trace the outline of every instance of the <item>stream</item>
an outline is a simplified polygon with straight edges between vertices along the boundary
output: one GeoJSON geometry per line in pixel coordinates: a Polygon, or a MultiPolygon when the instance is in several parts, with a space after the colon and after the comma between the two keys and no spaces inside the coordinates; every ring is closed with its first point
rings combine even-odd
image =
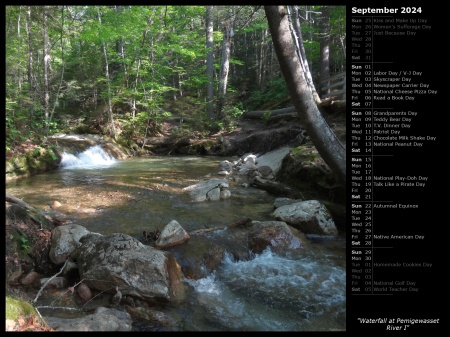
{"type": "MultiPolygon", "coordinates": [[[[210,178],[224,178],[218,175],[220,161],[238,158],[208,157],[140,157],[118,160],[103,151],[102,146],[94,146],[77,155],[65,154],[60,169],[27,178],[7,182],[6,191],[36,208],[46,210],[48,214],[85,227],[90,231],[105,235],[121,232],[142,240],[142,231],[162,229],[172,220],[177,220],[186,231],[225,226],[247,218],[259,221],[271,221],[275,196],[259,189],[230,183],[231,199],[193,203],[187,194],[181,192],[182,188],[210,178]],[[54,210],[49,206],[56,200],[62,205],[54,210]]],[[[184,279],[190,289],[182,301],[175,301],[156,308],[176,320],[175,331],[341,331],[346,329],[346,254],[345,233],[331,239],[310,238],[312,245],[307,254],[293,252],[287,256],[279,256],[268,249],[247,261],[236,261],[228,253],[217,270],[204,278],[197,280],[184,279]]],[[[226,239],[226,229],[209,232],[212,240],[226,239]]],[[[155,328],[140,322],[135,322],[132,331],[150,331],[155,328]]]]}

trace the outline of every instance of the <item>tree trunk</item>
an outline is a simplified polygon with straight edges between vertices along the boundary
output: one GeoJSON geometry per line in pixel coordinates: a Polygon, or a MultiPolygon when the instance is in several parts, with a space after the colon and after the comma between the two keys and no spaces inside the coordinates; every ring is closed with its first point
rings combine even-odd
{"type": "MultiPolygon", "coordinates": [[[[19,5],[19,10],[17,22],[17,38],[18,42],[17,55],[17,61],[21,60],[21,46],[22,42],[21,29],[21,11],[22,7],[20,6],[19,5]]],[[[21,77],[22,77],[21,72],[21,67],[20,64],[17,68],[17,83],[18,91],[20,94],[22,86],[22,82],[21,77]]]]}
{"type": "Polygon", "coordinates": [[[333,172],[339,182],[345,185],[346,181],[346,150],[332,131],[321,114],[314,100],[305,78],[303,75],[303,70],[295,49],[290,32],[287,12],[284,6],[265,6],[265,11],[277,56],[282,72],[287,84],[292,99],[299,115],[301,121],[317,150],[323,159],[333,172]]]}
{"type": "Polygon", "coordinates": [[[213,10],[214,6],[206,6],[206,38],[207,58],[207,62],[206,73],[208,81],[207,86],[207,114],[210,119],[214,119],[213,93],[214,81],[214,65],[213,50],[214,46],[213,35],[213,10]]]}
{"type": "MultiPolygon", "coordinates": [[[[110,120],[111,126],[111,133],[113,133],[109,136],[112,136],[115,141],[116,137],[116,132],[115,128],[113,115],[112,108],[111,92],[110,83],[109,66],[107,54],[106,44],[103,39],[102,41],[102,45],[105,59],[105,75],[107,84],[108,102],[108,112],[110,120]]],[[[98,20],[101,25],[101,21],[100,10],[98,10],[98,20]]]]}
{"type": "Polygon", "coordinates": [[[264,60],[265,62],[264,53],[265,39],[267,31],[265,30],[264,29],[261,33],[260,45],[259,58],[259,64],[258,69],[259,67],[258,74],[258,86],[261,87],[264,81],[263,80],[264,74],[263,76],[264,70],[264,60]]]}
{"type": "Polygon", "coordinates": [[[43,57],[44,65],[44,98],[45,120],[45,125],[47,125],[49,116],[49,67],[50,63],[49,46],[49,42],[47,22],[47,18],[48,14],[46,5],[44,7],[43,18],[43,24],[44,46],[44,59],[43,57]]]}
{"type": "Polygon", "coordinates": [[[309,65],[307,61],[306,52],[304,47],[299,17],[298,8],[297,6],[290,6],[292,9],[292,21],[295,34],[296,38],[296,46],[298,51],[300,55],[300,59],[304,68],[305,77],[312,93],[314,100],[316,104],[320,104],[321,100],[318,94],[314,85],[309,65]]]}
{"type": "Polygon", "coordinates": [[[32,72],[33,66],[33,58],[32,53],[33,51],[32,46],[31,25],[31,7],[27,5],[27,15],[26,28],[28,43],[28,52],[27,73],[27,77],[29,88],[27,89],[31,92],[29,93],[33,92],[32,72]]]}
{"type": "Polygon", "coordinates": [[[64,33],[64,6],[62,6],[61,9],[61,32],[60,36],[61,50],[61,76],[60,81],[57,92],[55,96],[53,107],[49,117],[49,120],[46,126],[46,130],[47,134],[48,134],[55,110],[58,104],[59,96],[63,83],[64,76],[65,62],[65,58],[64,39],[63,41],[64,33]]]}
{"type": "Polygon", "coordinates": [[[217,102],[216,111],[219,119],[223,119],[225,117],[223,113],[223,107],[225,100],[229,69],[230,51],[231,42],[231,38],[233,34],[233,29],[234,15],[225,25],[224,30],[224,35],[222,51],[221,65],[221,69],[219,79],[219,85],[217,102]]]}
{"type": "MultiPolygon", "coordinates": [[[[320,48],[320,78],[319,80],[322,86],[329,86],[329,82],[323,82],[330,77],[330,70],[329,63],[330,65],[329,55],[330,33],[330,14],[328,5],[322,8],[322,15],[320,27],[321,27],[320,48]]],[[[328,89],[325,91],[321,91],[321,95],[328,94],[330,90],[328,89]]]]}

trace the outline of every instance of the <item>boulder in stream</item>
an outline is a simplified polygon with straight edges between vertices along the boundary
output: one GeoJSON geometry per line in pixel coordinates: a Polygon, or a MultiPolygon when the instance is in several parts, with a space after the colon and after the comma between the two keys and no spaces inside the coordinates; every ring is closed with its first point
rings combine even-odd
{"type": "Polygon", "coordinates": [[[46,321],[49,326],[58,331],[131,331],[132,325],[132,321],[130,315],[126,312],[111,308],[99,307],[93,314],[78,318],[67,318],[47,317],[46,321]]]}
{"type": "Polygon", "coordinates": [[[182,274],[181,269],[173,255],[168,252],[163,251],[144,245],[134,238],[126,234],[116,233],[107,236],[91,234],[86,235],[80,239],[80,244],[76,251],[76,256],[79,268],[80,278],[92,289],[114,293],[117,285],[123,296],[128,295],[145,300],[171,300],[177,297],[182,289],[182,274]]]}
{"type": "Polygon", "coordinates": [[[209,180],[197,183],[198,184],[191,185],[182,189],[183,192],[188,192],[191,197],[192,201],[197,202],[208,201],[206,200],[216,201],[222,199],[231,197],[231,192],[221,193],[222,192],[229,188],[228,180],[224,179],[214,178],[209,180]]]}
{"type": "Polygon", "coordinates": [[[273,215],[277,220],[284,221],[294,227],[299,229],[306,234],[312,234],[336,236],[338,235],[338,231],[336,227],[333,219],[330,213],[325,206],[319,200],[309,200],[305,201],[302,201],[291,204],[278,207],[273,213],[273,215]]]}
{"type": "Polygon", "coordinates": [[[181,226],[176,220],[172,220],[164,227],[155,243],[155,247],[160,248],[160,249],[165,248],[183,243],[189,240],[190,236],[181,226]]]}
{"type": "Polygon", "coordinates": [[[82,226],[74,224],[70,224],[68,225],[58,226],[52,230],[52,239],[51,246],[49,254],[50,260],[57,265],[64,263],[68,258],[73,257],[74,252],[77,247],[79,243],[80,238],[88,234],[93,234],[82,226]]]}

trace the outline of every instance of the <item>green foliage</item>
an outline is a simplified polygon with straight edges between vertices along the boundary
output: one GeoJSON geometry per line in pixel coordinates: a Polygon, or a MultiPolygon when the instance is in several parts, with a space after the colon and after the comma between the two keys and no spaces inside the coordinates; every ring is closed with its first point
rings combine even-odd
{"type": "Polygon", "coordinates": [[[256,90],[252,92],[247,102],[249,110],[253,110],[266,105],[267,103],[280,102],[284,102],[289,96],[288,90],[285,81],[283,77],[279,77],[270,81],[263,87],[259,90],[256,90]]]}
{"type": "MultiPolygon", "coordinates": [[[[25,8],[20,6],[6,6],[5,27],[6,105],[5,110],[7,151],[13,150],[27,139],[35,140],[52,133],[72,131],[87,133],[105,129],[110,120],[106,108],[110,98],[116,106],[113,110],[115,119],[125,136],[134,137],[158,133],[162,121],[169,113],[194,119],[203,133],[211,127],[220,130],[234,128],[233,119],[239,118],[243,111],[262,108],[276,108],[273,103],[284,103],[289,96],[284,80],[279,74],[276,57],[270,48],[270,37],[264,34],[269,29],[262,6],[255,12],[256,6],[241,6],[230,11],[230,6],[214,6],[214,56],[215,82],[219,74],[224,23],[232,12],[236,14],[228,83],[227,102],[222,112],[228,117],[221,121],[212,122],[204,115],[207,78],[206,73],[205,18],[206,6],[153,5],[143,6],[47,6],[48,16],[47,28],[52,46],[50,50],[51,72],[49,79],[49,104],[46,116],[44,100],[45,96],[42,63],[34,57],[30,64],[28,47],[41,58],[43,45],[43,5],[32,6],[30,20],[26,19],[25,8]],[[260,87],[256,75],[265,68],[264,85],[260,87]],[[137,107],[133,118],[130,106],[137,107]],[[106,59],[110,73],[106,77],[106,59]],[[259,64],[262,57],[264,64],[259,64]]],[[[331,32],[330,61],[335,68],[345,65],[345,56],[340,45],[346,31],[344,6],[330,6],[331,32]]],[[[320,7],[313,7],[309,17],[315,21],[302,21],[303,40],[311,69],[319,69],[319,38],[320,7]]],[[[300,6],[302,15],[312,7],[300,6]]]]}
{"type": "Polygon", "coordinates": [[[263,114],[262,119],[266,125],[267,124],[269,123],[269,120],[271,116],[271,112],[269,111],[265,111],[263,114]]]}
{"type": "Polygon", "coordinates": [[[42,147],[46,147],[47,151],[47,152],[50,156],[52,160],[56,161],[58,158],[56,154],[56,150],[60,150],[62,149],[58,146],[53,144],[48,144],[46,143],[46,139],[44,139],[44,144],[43,142],[42,147]]]}
{"type": "Polygon", "coordinates": [[[229,131],[233,130],[236,126],[237,120],[242,116],[245,111],[244,106],[243,108],[243,103],[239,101],[240,102],[237,102],[233,105],[225,105],[223,109],[223,110],[225,117],[223,120],[219,121],[216,122],[216,127],[220,130],[225,130],[229,131]]]}
{"type": "Polygon", "coordinates": [[[28,317],[34,315],[38,316],[33,306],[27,301],[13,298],[10,296],[6,296],[5,311],[6,319],[10,319],[16,321],[21,317],[28,317]]]}
{"type": "Polygon", "coordinates": [[[30,251],[30,247],[28,243],[28,239],[22,236],[19,239],[21,246],[21,248],[28,251],[29,249],[30,251]]]}
{"type": "Polygon", "coordinates": [[[226,106],[224,109],[227,115],[235,119],[237,119],[241,117],[245,111],[244,107],[242,102],[237,102],[232,106],[226,106]]]}

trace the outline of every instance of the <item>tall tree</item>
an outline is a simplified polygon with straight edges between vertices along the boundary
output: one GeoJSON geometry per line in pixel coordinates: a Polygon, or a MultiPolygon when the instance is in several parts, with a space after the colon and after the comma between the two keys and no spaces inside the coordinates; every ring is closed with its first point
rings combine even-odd
{"type": "Polygon", "coordinates": [[[214,46],[213,33],[213,10],[214,6],[206,6],[206,37],[207,59],[206,73],[207,75],[207,113],[209,118],[212,119],[214,115],[213,99],[214,77],[214,63],[213,50],[214,46]]]}
{"type": "Polygon", "coordinates": [[[288,86],[291,97],[300,119],[318,152],[333,172],[339,182],[345,185],[346,179],[346,150],[324,119],[315,103],[311,92],[308,87],[300,61],[293,42],[289,26],[287,11],[284,6],[265,6],[265,11],[277,56],[283,75],[288,86]]]}
{"type": "Polygon", "coordinates": [[[48,31],[48,13],[47,6],[44,6],[43,15],[43,26],[44,56],[43,60],[44,64],[44,98],[45,120],[46,125],[48,123],[49,115],[49,101],[50,97],[49,90],[50,92],[49,83],[50,61],[50,56],[49,51],[50,51],[48,31]]]}
{"type": "Polygon", "coordinates": [[[65,6],[61,6],[61,30],[60,34],[61,54],[61,74],[60,81],[55,97],[53,106],[46,128],[47,136],[49,131],[52,121],[56,106],[58,105],[59,96],[63,85],[64,74],[65,62],[64,57],[65,59],[64,50],[64,17],[65,15],[64,10],[65,6]]]}
{"type": "Polygon", "coordinates": [[[320,104],[321,100],[318,94],[314,85],[311,72],[308,61],[306,56],[306,52],[304,46],[301,28],[300,19],[300,15],[298,10],[298,6],[288,6],[291,12],[293,32],[294,38],[299,55],[300,62],[301,62],[308,85],[313,95],[314,101],[315,99],[316,104],[320,104]]]}
{"type": "MultiPolygon", "coordinates": [[[[320,42],[320,77],[319,82],[328,87],[330,83],[324,81],[330,77],[330,37],[331,33],[330,24],[330,11],[329,6],[322,6],[322,15],[320,25],[321,29],[320,42]]],[[[323,94],[328,94],[330,89],[326,89],[328,90],[323,94]]]]}
{"type": "Polygon", "coordinates": [[[223,119],[225,117],[223,112],[223,108],[225,101],[228,77],[230,58],[231,44],[231,39],[234,34],[233,28],[235,16],[231,8],[229,18],[224,21],[223,28],[223,40],[221,60],[221,66],[219,78],[219,84],[216,111],[219,119],[223,119]]]}
{"type": "MultiPolygon", "coordinates": [[[[114,138],[112,139],[116,139],[116,133],[115,124],[113,116],[112,104],[111,89],[111,84],[110,86],[111,81],[110,77],[107,50],[105,41],[102,38],[102,46],[105,59],[105,76],[107,84],[108,104],[108,114],[110,119],[111,127],[111,133],[110,135],[114,138]]],[[[97,8],[98,12],[98,16],[99,26],[100,28],[102,23],[101,20],[100,8],[97,8]]]]}
{"type": "MultiPolygon", "coordinates": [[[[21,12],[22,6],[19,6],[19,10],[17,22],[17,38],[18,42],[17,53],[17,60],[21,60],[21,46],[22,42],[21,29],[21,12]]],[[[21,72],[21,68],[19,65],[17,68],[17,80],[18,92],[22,91],[21,90],[22,85],[21,72]]]]}

